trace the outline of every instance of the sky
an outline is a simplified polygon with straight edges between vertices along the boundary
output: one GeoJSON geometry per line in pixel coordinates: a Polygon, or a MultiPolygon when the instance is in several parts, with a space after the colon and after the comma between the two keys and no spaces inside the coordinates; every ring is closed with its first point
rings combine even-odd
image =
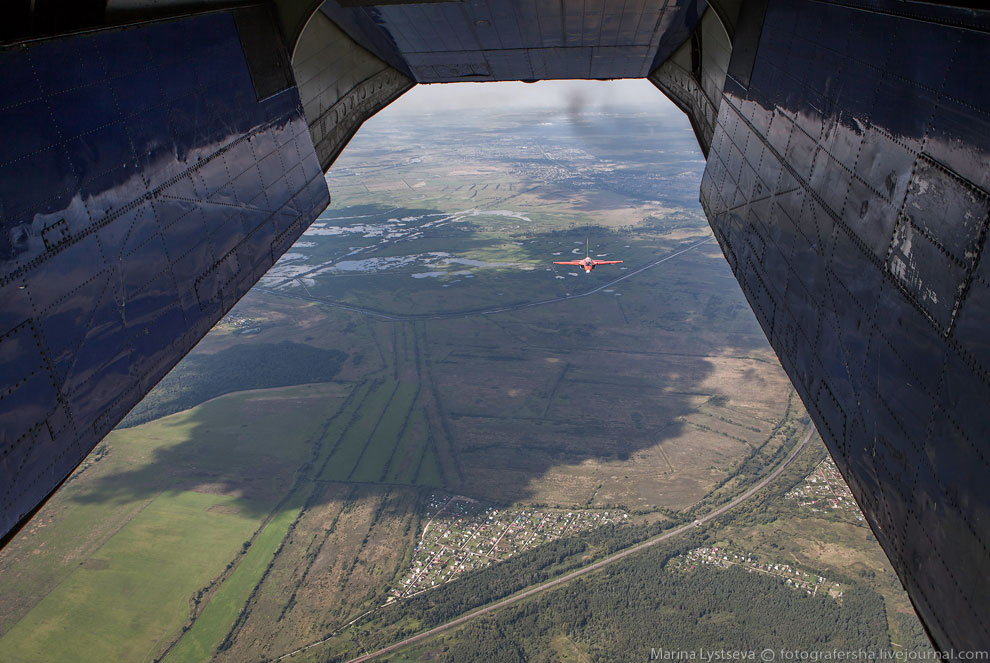
{"type": "Polygon", "coordinates": [[[394,103],[405,112],[430,112],[438,109],[503,110],[551,109],[592,112],[631,107],[649,109],[661,115],[682,113],[655,86],[645,79],[625,79],[606,81],[570,80],[541,81],[534,83],[510,82],[478,83],[418,84],[394,103]]]}

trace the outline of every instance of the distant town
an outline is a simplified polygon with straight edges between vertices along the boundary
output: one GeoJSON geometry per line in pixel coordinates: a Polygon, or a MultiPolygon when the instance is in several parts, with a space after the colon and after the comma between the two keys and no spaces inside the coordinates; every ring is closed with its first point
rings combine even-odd
{"type": "MultiPolygon", "coordinates": [[[[427,522],[416,546],[410,567],[389,594],[388,602],[412,596],[456,579],[465,573],[488,566],[546,542],[571,534],[627,520],[629,515],[621,511],[542,509],[519,507],[499,508],[464,496],[435,493],[429,498],[427,522]]],[[[671,568],[687,570],[702,566],[726,567],[739,565],[749,571],[779,576],[788,585],[814,595],[823,592],[840,601],[844,590],[841,585],[826,578],[782,563],[762,561],[751,554],[718,547],[703,547],[691,551],[671,562],[671,568]]],[[[825,512],[863,522],[863,517],[833,460],[826,456],[786,497],[812,512],[825,512]]]]}
{"type": "Polygon", "coordinates": [[[253,335],[261,332],[263,327],[258,320],[241,316],[233,312],[223,318],[217,325],[218,329],[230,331],[237,334],[245,336],[253,335]]]}
{"type": "Polygon", "coordinates": [[[840,603],[844,593],[844,588],[839,582],[834,582],[823,576],[797,568],[785,563],[763,561],[750,553],[742,552],[723,547],[700,547],[671,560],[668,566],[671,570],[685,572],[703,566],[726,569],[736,565],[751,573],[755,572],[778,577],[788,586],[805,592],[811,596],[826,594],[840,603]]]}
{"type": "Polygon", "coordinates": [[[851,493],[831,457],[829,456],[819,463],[803,482],[786,494],[786,498],[797,501],[799,506],[818,512],[831,512],[837,515],[846,516],[857,522],[864,522],[863,516],[851,493]]]}
{"type": "Polygon", "coordinates": [[[438,493],[430,497],[428,507],[430,514],[414,552],[413,560],[407,572],[390,594],[389,601],[414,595],[453,580],[467,572],[484,567],[563,536],[626,520],[629,516],[621,511],[542,509],[515,507],[501,509],[463,496],[438,493]]]}

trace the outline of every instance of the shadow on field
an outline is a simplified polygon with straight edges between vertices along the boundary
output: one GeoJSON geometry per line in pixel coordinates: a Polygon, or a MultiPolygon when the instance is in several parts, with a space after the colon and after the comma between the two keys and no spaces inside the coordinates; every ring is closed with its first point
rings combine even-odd
{"type": "MultiPolygon", "coordinates": [[[[190,410],[129,430],[149,446],[131,468],[79,483],[78,502],[123,502],[146,498],[159,492],[191,490],[229,496],[236,511],[255,517],[270,513],[301,476],[373,486],[424,485],[497,502],[551,502],[574,507],[590,502],[604,479],[621,486],[624,476],[597,477],[580,469],[589,462],[637,462],[638,477],[626,477],[630,494],[642,489],[635,482],[667,480],[669,491],[698,492],[694,480],[674,473],[669,455],[645,461],[637,455],[684,434],[687,419],[714,396],[734,396],[712,385],[714,359],[728,356],[765,363],[767,343],[717,247],[711,243],[620,283],[610,292],[507,313],[423,321],[391,322],[361,318],[379,347],[345,347],[339,351],[383,358],[366,383],[328,393],[326,384],[231,394],[190,410]],[[328,465],[317,468],[321,445],[328,465]],[[655,461],[656,479],[643,473],[655,461]]],[[[540,239],[570,247],[594,230],[580,228],[540,239]]],[[[602,268],[578,282],[589,288],[614,276],[602,268]]],[[[751,389],[761,389],[762,376],[752,372],[747,379],[751,389]]],[[[724,449],[699,451],[715,465],[724,449]]],[[[623,241],[637,246],[632,255],[644,255],[644,239],[623,241]]],[[[659,257],[683,245],[667,243],[653,254],[659,257]]],[[[616,246],[623,240],[608,232],[603,241],[616,246]]]]}

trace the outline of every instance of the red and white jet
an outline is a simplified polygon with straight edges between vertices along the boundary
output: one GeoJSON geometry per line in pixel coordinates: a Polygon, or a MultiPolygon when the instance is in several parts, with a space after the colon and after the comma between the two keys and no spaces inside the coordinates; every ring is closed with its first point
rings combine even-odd
{"type": "Polygon", "coordinates": [[[586,239],[586,257],[580,260],[566,261],[554,261],[553,264],[570,265],[583,267],[586,273],[590,273],[597,265],[614,264],[622,263],[623,261],[619,260],[611,261],[594,259],[590,257],[590,245],[586,239]]]}

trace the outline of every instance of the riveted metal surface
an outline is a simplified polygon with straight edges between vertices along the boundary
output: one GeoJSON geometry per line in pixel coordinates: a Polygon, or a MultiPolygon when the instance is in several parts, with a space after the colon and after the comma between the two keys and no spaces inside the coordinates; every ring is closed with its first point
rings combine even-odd
{"type": "Polygon", "coordinates": [[[714,11],[707,11],[697,23],[695,30],[687,41],[649,75],[649,80],[668,96],[672,101],[688,115],[702,151],[707,157],[712,139],[715,121],[721,99],[721,91],[732,49],[728,36],[714,11]]]}
{"type": "Polygon", "coordinates": [[[329,0],[320,9],[356,41],[417,82],[645,77],[674,51],[693,30],[707,4],[702,0],[649,0],[631,3],[618,3],[607,0],[485,0],[384,5],[365,7],[329,0]]]}
{"type": "Polygon", "coordinates": [[[6,533],[47,496],[146,392],[204,335],[328,203],[328,193],[294,86],[259,102],[232,15],[223,13],[29,45],[0,54],[5,83],[0,93],[0,358],[0,533],[6,533]]]}
{"type": "Polygon", "coordinates": [[[293,58],[292,65],[297,79],[299,92],[320,167],[326,171],[364,121],[413,86],[413,82],[406,76],[355,42],[335,25],[322,12],[316,12],[300,36],[293,58]]]}
{"type": "Polygon", "coordinates": [[[782,1],[769,1],[760,41],[745,50],[756,54],[748,86],[727,77],[702,188],[702,202],[716,235],[746,295],[934,639],[943,649],[974,650],[990,642],[990,489],[987,481],[990,389],[989,290],[985,274],[990,146],[990,89],[972,67],[990,53],[987,14],[916,3],[782,1]]]}

